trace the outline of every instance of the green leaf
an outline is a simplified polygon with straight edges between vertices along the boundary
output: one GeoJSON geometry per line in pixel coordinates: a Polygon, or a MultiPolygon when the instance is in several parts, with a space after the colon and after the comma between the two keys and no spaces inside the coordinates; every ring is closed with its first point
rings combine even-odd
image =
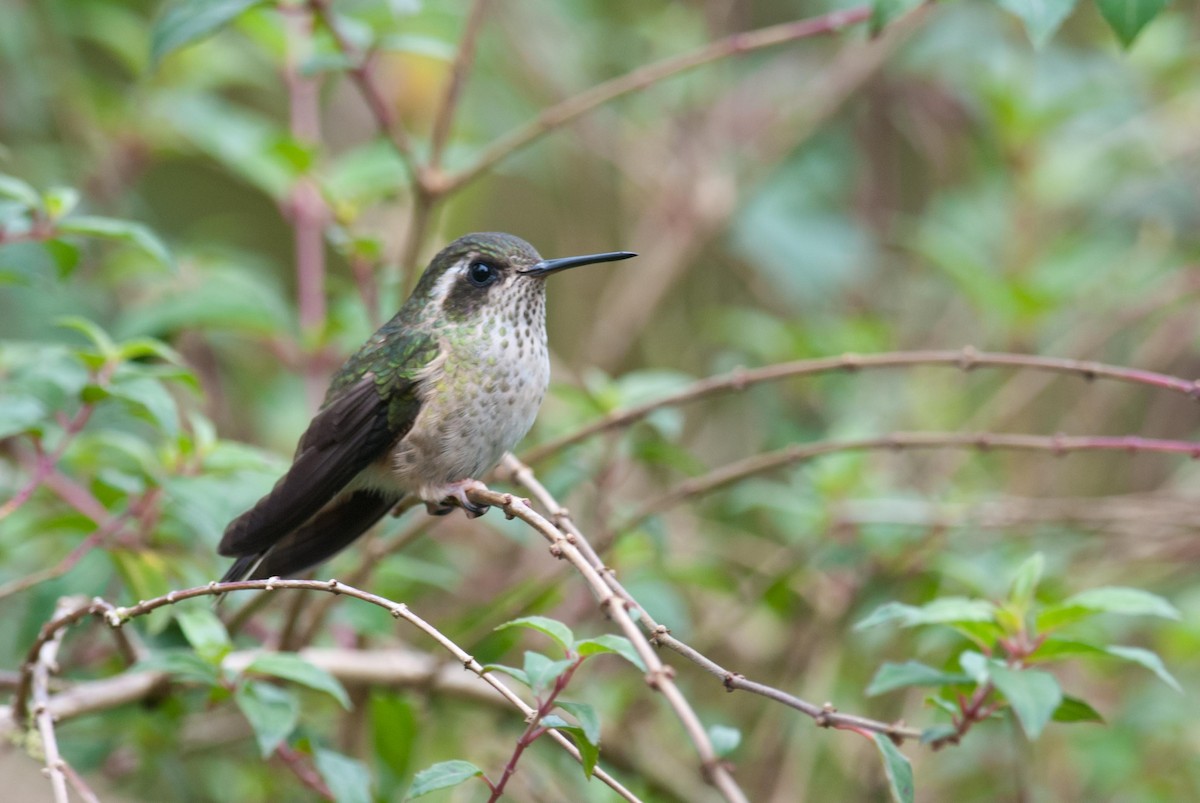
{"type": "Polygon", "coordinates": [[[579,641],[574,644],[577,655],[584,656],[607,653],[619,654],[643,672],[647,670],[644,662],[628,638],[613,634],[605,634],[600,636],[579,641]]]}
{"type": "Polygon", "coordinates": [[[997,5],[1016,16],[1021,20],[1031,41],[1039,49],[1046,44],[1075,6],[1076,0],[995,0],[997,5]]]}
{"type": "Polygon", "coordinates": [[[1168,0],[1095,0],[1098,9],[1125,48],[1129,48],[1142,29],[1166,7],[1168,0]]]}
{"type": "Polygon", "coordinates": [[[1029,609],[1044,571],[1045,559],[1041,552],[1037,552],[1025,560],[1018,569],[1014,578],[1009,594],[1009,600],[1012,606],[1023,615],[1029,609]]]}
{"type": "Polygon", "coordinates": [[[995,687],[1003,694],[1011,706],[1027,737],[1032,740],[1037,738],[1064,698],[1056,677],[1047,672],[1029,669],[1019,670],[993,664],[989,669],[990,678],[995,687]]]}
{"type": "Polygon", "coordinates": [[[44,405],[35,397],[24,395],[0,395],[0,439],[37,429],[39,424],[43,423],[47,415],[47,411],[44,405]]]}
{"type": "Polygon", "coordinates": [[[179,416],[175,399],[163,384],[156,380],[129,372],[121,372],[107,389],[110,395],[125,402],[134,414],[150,422],[169,437],[175,437],[179,431],[179,416]]]}
{"type": "Polygon", "coordinates": [[[451,760],[437,763],[417,773],[407,795],[408,799],[416,798],[437,790],[452,787],[472,778],[483,776],[482,771],[470,762],[459,760],[451,760]]]}
{"type": "Polygon", "coordinates": [[[314,755],[315,763],[318,771],[337,803],[372,803],[371,778],[367,767],[361,762],[331,750],[316,748],[314,755]]]}
{"type": "Polygon", "coordinates": [[[0,196],[12,198],[18,201],[30,209],[39,209],[41,205],[41,196],[31,185],[10,175],[0,174],[0,196]]]}
{"type": "Polygon", "coordinates": [[[348,710],[352,707],[347,693],[341,683],[325,670],[314,665],[295,653],[265,653],[254,658],[246,668],[245,672],[253,672],[283,678],[329,694],[348,710]]]}
{"type": "Polygon", "coordinates": [[[546,689],[558,679],[574,662],[570,659],[565,659],[554,661],[542,654],[530,651],[526,651],[525,656],[525,663],[524,668],[531,690],[536,694],[546,689]]]}
{"type": "Polygon", "coordinates": [[[594,708],[591,704],[561,701],[557,701],[556,705],[573,716],[580,724],[584,735],[588,742],[594,745],[599,745],[601,732],[601,725],[599,717],[594,708]]]}
{"type": "Polygon", "coordinates": [[[1066,600],[1064,604],[1084,607],[1094,611],[1132,615],[1150,615],[1175,620],[1181,619],[1180,611],[1162,597],[1140,589],[1114,586],[1086,590],[1066,600]]]}
{"type": "Polygon", "coordinates": [[[921,0],[871,0],[872,14],[870,22],[870,29],[872,33],[878,33],[894,20],[906,14],[921,4],[921,0]]]}
{"type": "Polygon", "coordinates": [[[1034,652],[1027,657],[1027,661],[1046,661],[1088,656],[1104,655],[1106,652],[1104,648],[1089,643],[1066,639],[1048,638],[1043,641],[1034,652]]]}
{"type": "MultiPolygon", "coordinates": [[[[921,744],[929,744],[954,735],[958,729],[953,725],[944,723],[931,726],[922,731],[919,740],[921,744]]],[[[958,715],[958,710],[951,706],[949,712],[952,715],[958,715]]]]}
{"type": "Polygon", "coordinates": [[[937,686],[967,684],[972,682],[971,678],[962,674],[944,672],[916,661],[910,661],[900,664],[889,662],[882,664],[865,692],[870,696],[878,695],[899,688],[914,686],[937,686]]]}
{"type": "Polygon", "coordinates": [[[913,803],[914,797],[914,783],[911,765],[908,760],[888,736],[877,732],[872,734],[873,738],[882,758],[892,798],[897,803],[913,803]]]}
{"type": "Polygon", "coordinates": [[[897,622],[904,627],[932,624],[949,624],[955,622],[990,622],[994,620],[996,608],[992,603],[986,601],[957,597],[938,598],[920,607],[894,602],[886,603],[878,608],[864,619],[855,624],[854,629],[863,629],[885,623],[897,622]]]}
{"type": "Polygon", "coordinates": [[[496,671],[510,676],[527,686],[531,686],[529,678],[525,671],[505,665],[499,664],[487,664],[483,666],[484,673],[496,671]]]}
{"type": "Polygon", "coordinates": [[[193,682],[208,686],[219,686],[221,681],[216,665],[185,649],[156,652],[136,663],[129,671],[152,671],[165,672],[178,681],[193,682]]]}
{"type": "Polygon", "coordinates": [[[250,8],[265,0],[177,0],[166,7],[164,11],[155,23],[151,32],[151,62],[157,66],[165,56],[177,49],[211,35],[250,8]]]}
{"type": "Polygon", "coordinates": [[[1179,683],[1166,668],[1160,656],[1149,650],[1142,648],[1116,645],[1106,648],[1105,653],[1139,664],[1153,672],[1165,683],[1176,691],[1182,693],[1183,691],[1179,683]]]}
{"type": "Polygon", "coordinates": [[[231,642],[224,625],[208,605],[190,605],[186,607],[177,607],[174,612],[174,616],[187,640],[199,657],[214,664],[219,662],[231,650],[231,642]]]}
{"type": "Polygon", "coordinates": [[[742,735],[739,729],[730,726],[720,725],[714,725],[707,728],[707,733],[716,755],[723,758],[729,756],[741,743],[742,735]]]}
{"type": "Polygon", "coordinates": [[[68,316],[55,320],[56,325],[64,328],[73,329],[81,333],[95,345],[97,353],[103,362],[115,359],[119,355],[119,350],[116,344],[108,334],[99,326],[90,320],[76,316],[68,316]]]}
{"type": "Polygon", "coordinates": [[[1103,724],[1104,719],[1091,705],[1081,699],[1065,695],[1062,702],[1054,712],[1053,721],[1068,723],[1073,722],[1093,722],[1103,724]]]}
{"type": "Polygon", "coordinates": [[[570,651],[574,643],[574,635],[570,628],[556,620],[540,616],[528,616],[509,621],[496,627],[497,631],[513,627],[521,627],[535,630],[548,636],[553,640],[566,652],[570,651]]]}
{"type": "Polygon", "coordinates": [[[60,221],[57,225],[56,230],[63,233],[79,234],[129,243],[139,248],[152,257],[164,267],[173,268],[174,259],[156,234],[149,227],[136,222],[97,216],[76,216],[60,221]]]}
{"type": "Polygon", "coordinates": [[[253,729],[263,758],[269,757],[274,751],[293,731],[299,720],[300,707],[295,697],[291,692],[268,683],[251,680],[239,685],[234,693],[235,701],[253,729]]]}
{"type": "Polygon", "coordinates": [[[1181,617],[1179,611],[1162,597],[1139,589],[1123,587],[1102,587],[1082,592],[1058,604],[1045,607],[1036,617],[1036,627],[1039,632],[1046,633],[1101,613],[1114,613],[1126,615],[1151,615],[1177,620],[1181,617]]]}
{"type": "Polygon", "coordinates": [[[591,741],[587,736],[583,728],[572,725],[557,715],[548,715],[541,719],[540,724],[546,728],[551,728],[571,735],[574,743],[580,752],[581,762],[584,771],[585,777],[590,778],[594,771],[599,755],[599,749],[598,744],[591,741]]]}

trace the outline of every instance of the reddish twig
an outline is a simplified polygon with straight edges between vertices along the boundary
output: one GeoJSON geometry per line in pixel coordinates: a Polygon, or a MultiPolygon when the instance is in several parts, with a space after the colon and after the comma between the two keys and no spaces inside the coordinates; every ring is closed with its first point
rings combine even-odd
{"type": "Polygon", "coordinates": [[[1138,436],[1052,436],[998,433],[979,433],[899,432],[880,437],[824,441],[793,445],[776,451],[753,456],[680,483],[663,495],[647,501],[619,525],[619,529],[629,529],[648,517],[686,500],[713,492],[750,477],[823,455],[845,451],[962,448],[984,451],[995,449],[1049,452],[1057,456],[1079,451],[1153,452],[1179,454],[1200,459],[1200,442],[1145,438],[1138,436]]]}
{"type": "Polygon", "coordinates": [[[486,148],[473,165],[456,174],[445,177],[439,188],[442,193],[449,193],[469,183],[504,159],[548,133],[621,96],[642,90],[665,79],[725,58],[810,37],[837,32],[842,29],[868,20],[872,13],[869,7],[862,7],[835,11],[808,19],[789,22],[752,31],[734,34],[689,52],[644,65],[626,74],[595,86],[544,110],[534,119],[520,128],[501,137],[486,148]]]}
{"type": "Polygon", "coordinates": [[[835,357],[793,361],[754,369],[740,369],[701,380],[677,392],[649,402],[613,412],[574,432],[539,445],[522,455],[521,460],[530,464],[600,433],[628,426],[644,418],[657,409],[679,405],[725,393],[742,390],[756,384],[815,374],[926,365],[952,367],[967,371],[982,367],[1007,367],[1074,375],[1090,380],[1100,378],[1157,388],[1183,394],[1193,399],[1200,399],[1200,380],[1189,380],[1165,374],[1088,361],[1007,353],[979,352],[969,346],[959,350],[939,350],[883,353],[870,355],[846,354],[835,357]]]}

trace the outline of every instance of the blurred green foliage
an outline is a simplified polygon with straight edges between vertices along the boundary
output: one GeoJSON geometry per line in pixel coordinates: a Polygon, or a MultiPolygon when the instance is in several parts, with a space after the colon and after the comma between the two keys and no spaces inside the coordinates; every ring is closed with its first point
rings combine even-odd
{"type": "MultiPolygon", "coordinates": [[[[434,205],[415,188],[412,167],[382,136],[347,71],[359,65],[301,3],[106,0],[11,3],[0,31],[0,639],[0,667],[13,671],[64,593],[130,603],[221,576],[215,546],[225,525],[277,479],[328,375],[398,304],[415,273],[442,243],[469,230],[513,230],[550,255],[631,248],[641,259],[560,279],[549,290],[555,386],[529,442],[544,441],[728,369],[834,354],[963,346],[1091,359],[1195,377],[1200,215],[1200,75],[1191,10],[1144,0],[940,3],[905,17],[913,2],[876,2],[877,39],[864,26],[738,55],[638,89],[519,149],[434,205]],[[319,307],[297,300],[314,276],[296,268],[305,227],[320,229],[319,307]],[[305,186],[320,200],[316,219],[299,206],[305,186]]],[[[796,442],[925,429],[1196,438],[1194,403],[1142,388],[1022,372],[930,368],[822,375],[716,396],[586,441],[534,466],[640,602],[675,634],[730,669],[807,699],[949,737],[960,701],[990,685],[996,708],[946,751],[905,744],[913,775],[889,741],[818,729],[795,711],[746,694],[730,695],[700,668],[668,653],[678,681],[753,800],[877,799],[915,785],[921,800],[1179,800],[1198,798],[1200,598],[1194,466],[1157,454],[844,453],[752,479],[622,531],[628,513],[687,477],[796,442]],[[1003,662],[1017,644],[1033,670],[1003,662]]],[[[397,799],[422,769],[501,771],[525,724],[512,712],[427,686],[349,686],[287,651],[229,667],[229,655],[262,645],[437,649],[376,608],[280,596],[233,626],[193,601],[132,623],[149,654],[139,666],[168,671],[178,682],[154,700],[60,723],[64,756],[105,792],[143,800],[291,799],[313,793],[288,766],[298,760],[343,800],[397,799]]],[[[490,6],[438,170],[459,176],[542,110],[605,80],[733,34],[821,14],[830,6],[805,2],[527,2],[490,6]]],[[[409,514],[319,570],[407,604],[482,662],[512,666],[545,636],[497,626],[520,617],[548,617],[592,633],[604,624],[586,588],[556,565],[521,523],[409,514]]],[[[369,60],[386,110],[412,138],[411,163],[427,166],[437,150],[436,121],[467,19],[468,4],[338,0],[332,12],[347,45],[369,60]]],[[[600,722],[600,763],[646,800],[710,800],[676,722],[625,662],[598,660],[569,685],[578,735],[600,722]]],[[[613,799],[543,739],[526,753],[508,791],[517,800],[613,799]]],[[[69,682],[109,676],[126,668],[100,627],[70,632],[59,659],[69,682]]]]}

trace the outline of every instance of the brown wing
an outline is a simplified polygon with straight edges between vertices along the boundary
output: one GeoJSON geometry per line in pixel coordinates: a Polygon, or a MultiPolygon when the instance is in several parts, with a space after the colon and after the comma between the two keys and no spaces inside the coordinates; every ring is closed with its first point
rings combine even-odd
{"type": "MultiPolygon", "coordinates": [[[[411,428],[414,415],[396,416],[394,397],[389,412],[389,402],[381,393],[374,374],[369,373],[346,388],[317,414],[300,440],[294,462],[289,470],[255,506],[228,525],[218,549],[223,556],[246,556],[261,553],[302,525],[341,492],[356,475],[381,456],[411,428]]],[[[411,390],[406,387],[404,395],[413,397],[411,390]]],[[[389,388],[389,398],[398,390],[389,388]]]]}

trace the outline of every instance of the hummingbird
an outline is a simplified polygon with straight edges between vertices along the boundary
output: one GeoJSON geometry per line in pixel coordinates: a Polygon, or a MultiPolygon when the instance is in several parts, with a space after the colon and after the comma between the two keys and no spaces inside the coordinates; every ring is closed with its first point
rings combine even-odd
{"type": "Polygon", "coordinates": [[[229,524],[217,549],[220,555],[237,558],[221,582],[292,575],[324,561],[354,541],[409,494],[424,502],[430,514],[443,515],[460,506],[472,518],[488,511],[468,498],[469,491],[531,428],[549,382],[549,363],[545,326],[545,277],[576,266],[628,259],[636,254],[620,251],[544,260],[524,239],[505,233],[474,233],[453,241],[434,257],[406,302],[335,374],[319,410],[300,439],[290,468],[267,495],[229,524]]]}

